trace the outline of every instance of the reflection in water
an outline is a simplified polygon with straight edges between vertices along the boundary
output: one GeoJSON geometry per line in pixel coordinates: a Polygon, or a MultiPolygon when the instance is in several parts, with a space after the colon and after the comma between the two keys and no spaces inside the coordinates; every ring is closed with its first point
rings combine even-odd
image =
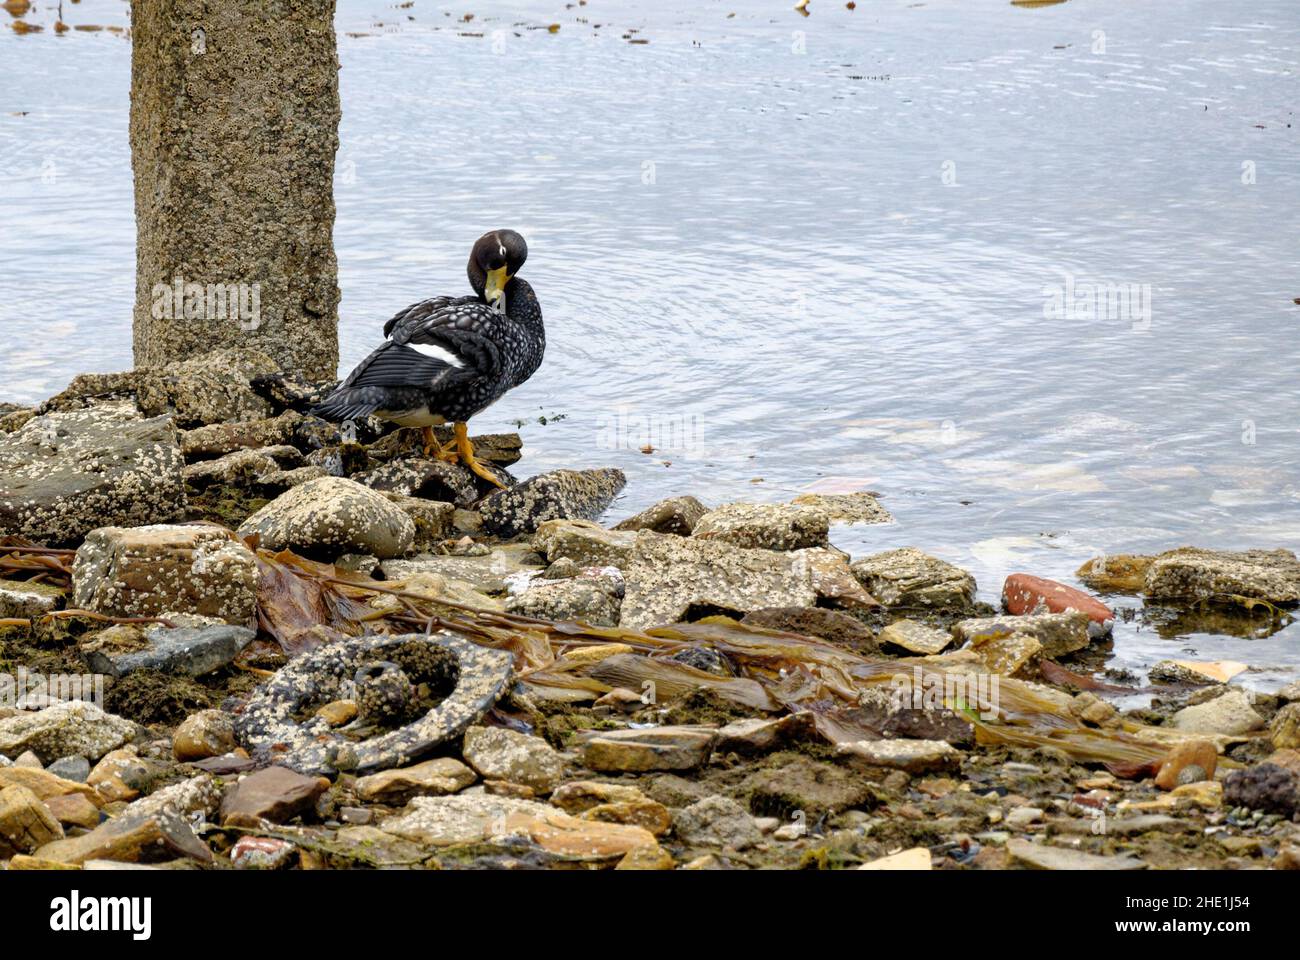
{"type": "MultiPolygon", "coordinates": [[[[599,17],[553,0],[482,0],[471,29],[443,15],[369,0],[342,0],[338,20],[344,114],[336,186],[344,369],[351,369],[376,342],[384,319],[427,292],[462,288],[464,245],[488,226],[513,225],[529,238],[529,274],[548,315],[549,356],[538,375],[480,418],[483,431],[523,425],[526,473],[582,463],[621,466],[630,478],[618,515],[685,491],[706,499],[787,499],[804,490],[879,489],[896,523],[835,529],[836,543],[854,554],[912,544],[970,568],[991,603],[1013,569],[1073,581],[1078,564],[1099,553],[1155,552],[1177,546],[1272,547],[1300,544],[1300,397],[1294,389],[1295,256],[1300,234],[1290,208],[1300,186],[1293,112],[1300,16],[1293,0],[1263,0],[1241,8],[1200,0],[1124,7],[1113,21],[1085,3],[1029,18],[1003,4],[872,3],[870,18],[830,3],[805,20],[783,4],[725,11],[683,0],[603,2],[599,17]]],[[[81,371],[129,367],[134,241],[127,122],[130,47],[119,34],[47,31],[22,38],[0,30],[0,321],[8,346],[2,399],[38,401],[81,371]]],[[[1120,663],[1147,665],[1193,643],[1203,658],[1298,664],[1297,626],[1251,640],[1194,631],[1174,642],[1138,619],[1120,624],[1115,646],[1120,663]]],[[[126,25],[124,4],[89,0],[64,11],[81,24],[126,25]]]]}

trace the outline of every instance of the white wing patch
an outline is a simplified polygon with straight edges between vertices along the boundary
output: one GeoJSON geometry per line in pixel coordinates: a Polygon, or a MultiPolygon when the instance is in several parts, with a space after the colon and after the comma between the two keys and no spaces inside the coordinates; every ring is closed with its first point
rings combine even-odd
{"type": "Polygon", "coordinates": [[[449,350],[439,345],[407,342],[406,346],[425,356],[440,360],[458,369],[464,367],[464,361],[449,350]]]}

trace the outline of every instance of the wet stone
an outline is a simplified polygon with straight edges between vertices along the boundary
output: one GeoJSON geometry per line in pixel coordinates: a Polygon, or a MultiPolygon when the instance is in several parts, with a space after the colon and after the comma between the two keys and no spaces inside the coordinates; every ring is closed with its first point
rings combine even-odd
{"type": "Polygon", "coordinates": [[[926,554],[915,548],[908,547],[869,556],[853,562],[852,569],[857,578],[871,595],[888,607],[916,607],[936,609],[964,609],[972,604],[976,585],[973,577],[961,568],[926,554]]]}
{"type": "Polygon", "coordinates": [[[279,466],[274,460],[258,451],[242,450],[218,458],[187,465],[182,472],[185,483],[200,490],[214,484],[237,484],[252,485],[263,475],[278,470],[279,466]]]}
{"type": "Polygon", "coordinates": [[[1275,716],[1269,727],[1271,741],[1275,749],[1291,749],[1300,748],[1300,703],[1289,703],[1282,707],[1275,716]]]}
{"type": "Polygon", "coordinates": [[[706,514],[695,524],[691,536],[695,538],[733,544],[742,547],[776,550],[793,550],[827,545],[829,522],[827,516],[816,509],[784,504],[761,504],[733,503],[724,505],[706,514]]]}
{"type": "Polygon", "coordinates": [[[0,580],[0,619],[9,618],[31,619],[38,618],[55,609],[65,595],[63,591],[47,584],[21,581],[0,580]]]}
{"type": "Polygon", "coordinates": [[[506,611],[526,616],[559,621],[581,621],[597,626],[615,626],[619,623],[621,605],[625,587],[622,576],[616,568],[608,568],[608,575],[601,575],[601,571],[593,571],[591,576],[583,575],[558,581],[534,580],[527,589],[511,597],[506,603],[506,611]]]}
{"type": "Polygon", "coordinates": [[[807,564],[788,553],[744,548],[702,540],[642,532],[638,533],[632,560],[626,572],[626,591],[621,613],[621,627],[641,629],[686,619],[693,609],[743,613],[771,606],[812,607],[816,599],[807,564]]]}
{"type": "Polygon", "coordinates": [[[573,561],[580,567],[598,567],[611,566],[622,569],[629,563],[636,540],[633,533],[607,530],[592,521],[584,520],[549,520],[540,524],[532,539],[532,546],[552,563],[565,559],[573,561]]]}
{"type": "Polygon", "coordinates": [[[816,740],[816,731],[812,713],[806,711],[772,719],[760,718],[751,718],[734,721],[720,728],[714,749],[720,753],[735,753],[745,756],[751,756],[775,750],[802,741],[816,740]]]}
{"type": "Polygon", "coordinates": [[[138,670],[145,669],[196,677],[205,675],[228,665],[256,636],[255,630],[229,624],[203,627],[156,627],[144,632],[146,647],[136,651],[116,653],[83,647],[83,653],[90,670],[107,676],[120,677],[138,670]]]}
{"type": "Polygon", "coordinates": [[[91,770],[90,762],[83,756],[65,756],[54,761],[46,768],[47,772],[67,780],[79,782],[85,782],[90,774],[91,770]]]}
{"type": "Polygon", "coordinates": [[[1004,676],[1021,677],[1032,671],[1035,661],[1043,653],[1043,646],[1037,638],[1027,633],[998,630],[988,630],[977,633],[971,641],[969,650],[977,656],[986,671],[1004,676]]]}
{"type": "Polygon", "coordinates": [[[85,409],[106,400],[120,400],[133,399],[138,387],[138,374],[132,370],[124,372],[77,374],[63,391],[41,403],[34,412],[40,414],[85,409]]]}
{"type": "Polygon", "coordinates": [[[635,786],[597,781],[572,781],[562,785],[551,794],[550,802],[571,815],[580,815],[589,810],[605,805],[627,803],[636,803],[649,799],[635,786]]]}
{"type": "Polygon", "coordinates": [[[961,762],[962,754],[945,741],[937,740],[894,740],[861,741],[836,745],[836,754],[854,756],[874,765],[899,769],[912,774],[955,769],[961,762]]]}
{"type": "Polygon", "coordinates": [[[798,506],[815,509],[826,515],[833,522],[841,522],[851,524],[873,524],[893,522],[893,517],[873,494],[863,491],[844,494],[829,494],[807,493],[795,497],[791,502],[798,506]]]}
{"type": "Polygon", "coordinates": [[[678,840],[692,847],[716,847],[738,851],[746,850],[761,841],[762,835],[749,812],[734,800],[720,796],[709,796],[675,813],[673,820],[673,829],[678,840]]]}
{"type": "Polygon", "coordinates": [[[60,863],[81,864],[94,860],[133,863],[189,857],[204,862],[210,862],[213,856],[206,844],[198,838],[181,813],[169,810],[135,811],[134,804],[119,816],[105,821],[87,834],[46,843],[35,852],[37,856],[60,863]]]}
{"type": "Polygon", "coordinates": [[[386,770],[360,778],[356,782],[357,797],[366,802],[399,805],[405,803],[415,796],[436,796],[454,793],[471,785],[478,779],[474,770],[454,758],[446,757],[431,760],[400,769],[386,770]]]}
{"type": "Polygon", "coordinates": [[[1006,848],[1014,860],[1028,868],[1051,870],[1145,870],[1146,864],[1134,858],[1125,856],[1101,856],[1078,850],[1040,844],[1020,839],[1007,840],[1006,848]]]}
{"type": "Polygon", "coordinates": [[[0,787],[0,857],[11,856],[15,853],[30,853],[45,844],[63,838],[63,830],[61,824],[32,791],[22,786],[0,787]]]}
{"type": "Polygon", "coordinates": [[[42,801],[61,796],[78,795],[96,798],[93,788],[81,782],[66,779],[43,769],[34,769],[12,765],[6,766],[0,764],[0,789],[7,786],[20,785],[32,790],[42,801]]]}
{"type": "Polygon", "coordinates": [[[270,415],[270,405],[251,388],[250,380],[258,376],[279,373],[279,366],[268,356],[258,351],[232,348],[214,351],[194,358],[140,371],[137,376],[138,403],[147,416],[173,411],[179,425],[186,427],[234,421],[256,420],[270,415]]]}
{"type": "Polygon", "coordinates": [[[253,553],[222,528],[199,525],[156,525],[130,528],[104,527],[91,532],[75,555],[73,566],[73,602],[79,607],[118,617],[149,617],[171,612],[211,616],[239,626],[252,627],[256,618],[257,568],[253,553]]]}
{"type": "Polygon", "coordinates": [[[565,764],[563,758],[543,739],[500,727],[471,727],[464,735],[462,754],[466,762],[486,779],[506,781],[527,786],[539,793],[549,793],[563,778],[565,764]]]}
{"type": "Polygon", "coordinates": [[[88,701],[68,701],[53,705],[35,713],[26,713],[0,720],[0,753],[15,757],[27,750],[31,750],[47,761],[75,754],[95,761],[135,736],[136,727],[122,718],[106,713],[88,701]]]}
{"type": "Polygon", "coordinates": [[[877,638],[881,645],[903,650],[909,653],[923,655],[935,655],[940,653],[954,642],[952,635],[945,631],[926,626],[915,621],[904,619],[890,624],[881,630],[877,638]]]}
{"type": "Polygon", "coordinates": [[[139,757],[134,747],[126,747],[107,753],[87,776],[87,784],[94,787],[98,795],[108,802],[133,800],[149,789],[153,781],[155,772],[151,765],[139,757]]]}
{"type": "Polygon", "coordinates": [[[99,825],[101,817],[99,807],[83,794],[67,794],[47,798],[42,801],[53,817],[66,827],[74,826],[91,829],[99,825]]]}
{"type": "Polygon", "coordinates": [[[136,525],[165,522],[182,515],[186,503],[176,431],[169,417],[141,420],[129,402],[35,417],[14,433],[0,434],[0,534],[20,534],[38,542],[56,545],[75,543],[93,529],[109,524],[136,525]]]}
{"type": "Polygon", "coordinates": [[[221,756],[235,749],[234,722],[231,715],[222,710],[210,709],[191,713],[177,728],[173,736],[173,756],[179,762],[190,762],[221,756]]]}
{"type": "Polygon", "coordinates": [[[354,475],[354,480],[378,491],[440,502],[449,502],[456,506],[467,506],[475,502],[479,496],[473,474],[463,467],[441,461],[417,458],[392,462],[354,475]]]}
{"type": "Polygon", "coordinates": [[[1264,727],[1264,720],[1255,710],[1248,692],[1233,689],[1228,691],[1206,703],[1186,707],[1174,714],[1169,723],[1176,729],[1191,733],[1216,734],[1232,736],[1246,734],[1264,727]]]}
{"type": "Polygon", "coordinates": [[[1171,790],[1181,784],[1192,781],[1184,779],[1183,773],[1192,769],[1199,774],[1199,780],[1212,779],[1217,765],[1217,752],[1213,743],[1206,740],[1189,740],[1175,745],[1162,763],[1155,779],[1156,786],[1164,790],[1171,790]]]}
{"type": "Polygon", "coordinates": [[[850,566],[849,556],[833,548],[815,547],[790,551],[788,555],[793,559],[796,572],[806,576],[816,595],[819,604],[857,611],[870,611],[878,609],[882,605],[859,583],[850,566]]]}
{"type": "Polygon", "coordinates": [[[1154,557],[1139,555],[1118,554],[1100,556],[1086,562],[1076,572],[1076,576],[1090,588],[1104,592],[1129,593],[1138,593],[1143,589],[1147,572],[1154,557]]]}
{"type": "Polygon", "coordinates": [[[452,580],[463,581],[485,594],[498,594],[506,591],[508,583],[514,582],[521,573],[525,578],[540,573],[544,558],[535,553],[528,544],[505,544],[471,555],[424,555],[402,560],[387,560],[380,565],[384,578],[391,581],[402,581],[419,574],[432,574],[452,580]]]}
{"type": "Polygon", "coordinates": [[[292,549],[303,554],[331,559],[344,552],[369,553],[381,558],[399,557],[411,547],[415,534],[415,525],[402,509],[377,492],[345,478],[323,477],[291,489],[253,514],[239,528],[239,537],[259,536],[259,546],[269,550],[292,549]]]}
{"type": "Polygon", "coordinates": [[[221,821],[223,825],[256,827],[264,820],[276,823],[282,823],[312,808],[316,799],[329,785],[329,781],[322,777],[305,776],[280,766],[271,766],[244,777],[226,797],[221,809],[221,821]]]}
{"type": "Polygon", "coordinates": [[[606,510],[626,483],[623,471],[612,468],[579,471],[559,470],[532,477],[509,489],[492,494],[479,505],[485,529],[505,539],[534,533],[543,522],[554,519],[594,519],[606,510]]]}
{"type": "Polygon", "coordinates": [[[1077,612],[1063,612],[1028,615],[1008,615],[964,620],[954,625],[953,631],[958,640],[973,647],[1001,636],[1016,634],[1026,635],[1038,641],[1041,646],[1041,655],[1049,659],[1055,659],[1088,646],[1091,640],[1088,630],[1089,619],[1084,614],[1077,612]]]}
{"type": "Polygon", "coordinates": [[[180,436],[181,450],[187,460],[192,461],[215,457],[220,457],[242,450],[252,450],[289,445],[301,417],[297,413],[287,412],[278,417],[233,423],[213,423],[182,432],[180,436]]]}
{"type": "Polygon", "coordinates": [[[1144,585],[1147,596],[1152,599],[1184,602],[1207,599],[1223,600],[1234,596],[1266,600],[1272,603],[1286,605],[1300,603],[1300,560],[1289,550],[1218,551],[1183,547],[1157,556],[1148,569],[1144,585]]]}
{"type": "Polygon", "coordinates": [[[415,533],[411,549],[418,551],[431,548],[451,535],[454,529],[454,516],[456,508],[453,503],[433,500],[393,493],[385,493],[386,497],[410,517],[415,526],[415,533]]]}
{"type": "Polygon", "coordinates": [[[389,834],[420,845],[437,847],[486,842],[508,844],[518,840],[534,845],[545,852],[573,860],[613,863],[633,849],[655,845],[653,834],[643,828],[632,825],[605,823],[572,817],[549,805],[530,800],[484,794],[473,796],[461,794],[447,797],[417,797],[399,814],[381,822],[379,828],[389,834]]]}
{"type": "Polygon", "coordinates": [[[1089,619],[1088,630],[1095,637],[1111,632],[1115,614],[1105,604],[1081,591],[1058,582],[1026,574],[1012,574],[1005,580],[1002,596],[1003,607],[1011,614],[1029,614],[1046,612],[1061,613],[1076,610],[1085,614],[1089,619]]]}
{"type": "Polygon", "coordinates": [[[657,728],[602,731],[587,735],[581,743],[580,760],[587,769],[611,772],[641,772],[653,770],[690,770],[702,766],[710,754],[717,732],[714,728],[702,726],[666,726],[657,728]]]}
{"type": "Polygon", "coordinates": [[[238,869],[255,869],[272,870],[288,866],[297,851],[297,847],[293,844],[280,839],[264,837],[242,836],[233,846],[230,853],[231,862],[238,869]]]}
{"type": "Polygon", "coordinates": [[[616,524],[613,530],[632,532],[643,530],[681,536],[690,536],[699,520],[709,509],[695,497],[687,495],[662,500],[643,511],[616,524]]]}
{"type": "Polygon", "coordinates": [[[1227,683],[1232,677],[1249,668],[1246,664],[1233,661],[1202,662],[1166,659],[1154,664],[1149,671],[1149,677],[1156,682],[1186,683],[1199,685],[1227,683]]]}
{"type": "Polygon", "coordinates": [[[917,847],[877,859],[861,865],[856,869],[863,870],[882,870],[886,871],[903,870],[920,870],[927,871],[932,868],[932,863],[930,849],[923,847],[917,847]]]}

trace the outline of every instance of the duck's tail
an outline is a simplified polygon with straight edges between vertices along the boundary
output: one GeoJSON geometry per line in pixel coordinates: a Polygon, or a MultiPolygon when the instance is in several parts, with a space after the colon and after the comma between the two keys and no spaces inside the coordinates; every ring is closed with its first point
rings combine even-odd
{"type": "Polygon", "coordinates": [[[360,420],[375,412],[379,406],[374,397],[368,395],[374,392],[364,388],[358,389],[340,387],[322,402],[311,409],[309,413],[314,416],[337,423],[349,420],[360,420]]]}

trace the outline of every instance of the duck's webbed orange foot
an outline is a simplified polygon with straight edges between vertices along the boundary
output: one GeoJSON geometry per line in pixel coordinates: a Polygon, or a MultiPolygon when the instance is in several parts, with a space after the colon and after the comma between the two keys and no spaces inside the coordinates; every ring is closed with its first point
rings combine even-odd
{"type": "Polygon", "coordinates": [[[457,422],[454,426],[454,440],[461,464],[471,470],[475,475],[501,489],[506,489],[506,485],[474,457],[473,447],[468,437],[467,424],[463,422],[457,422]]]}
{"type": "Polygon", "coordinates": [[[423,450],[426,456],[437,460],[454,464],[460,461],[455,438],[444,445],[438,442],[431,427],[423,427],[423,450]]]}

